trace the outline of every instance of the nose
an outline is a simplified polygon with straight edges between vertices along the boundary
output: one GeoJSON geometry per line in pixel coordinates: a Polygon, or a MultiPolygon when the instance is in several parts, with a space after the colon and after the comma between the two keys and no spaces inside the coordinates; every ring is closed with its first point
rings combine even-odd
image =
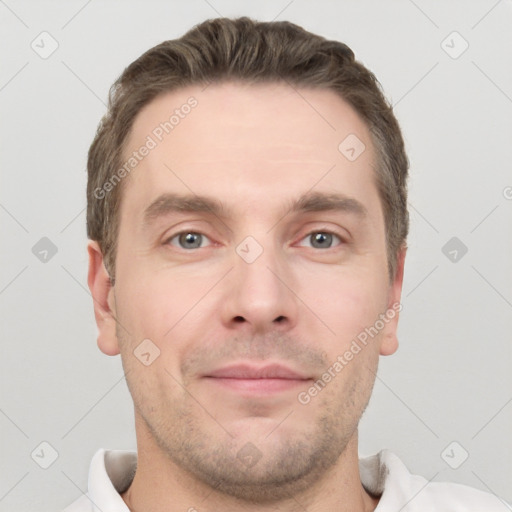
{"type": "Polygon", "coordinates": [[[299,300],[294,289],[298,286],[292,272],[284,257],[271,247],[265,247],[260,255],[253,261],[243,258],[243,252],[234,255],[234,267],[230,274],[229,284],[226,289],[222,307],[222,320],[225,327],[239,331],[244,331],[248,334],[263,334],[269,331],[287,331],[293,328],[297,322],[299,300]]]}

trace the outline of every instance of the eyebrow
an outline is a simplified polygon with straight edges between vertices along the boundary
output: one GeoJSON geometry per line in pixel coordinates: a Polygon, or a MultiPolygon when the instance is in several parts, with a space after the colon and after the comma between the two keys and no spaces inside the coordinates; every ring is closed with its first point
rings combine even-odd
{"type": "Polygon", "coordinates": [[[368,213],[366,207],[359,201],[354,198],[342,194],[332,193],[308,192],[300,197],[290,205],[289,211],[294,212],[336,211],[349,213],[361,218],[367,217],[368,213]]]}
{"type": "MultiPolygon", "coordinates": [[[[201,212],[210,213],[218,217],[226,217],[233,212],[217,199],[211,197],[195,195],[184,195],[172,193],[166,193],[161,195],[150,204],[143,213],[143,225],[149,225],[157,219],[171,213],[190,212],[201,212]]],[[[309,192],[304,194],[297,199],[290,202],[286,211],[288,213],[299,213],[329,211],[336,211],[352,214],[362,219],[367,216],[367,209],[360,201],[342,194],[334,193],[309,192]]]]}
{"type": "Polygon", "coordinates": [[[208,197],[195,195],[183,195],[172,193],[166,193],[161,195],[146,208],[143,214],[143,221],[144,225],[148,225],[157,219],[171,213],[182,212],[209,212],[216,216],[225,216],[226,209],[221,202],[216,199],[208,197]]]}

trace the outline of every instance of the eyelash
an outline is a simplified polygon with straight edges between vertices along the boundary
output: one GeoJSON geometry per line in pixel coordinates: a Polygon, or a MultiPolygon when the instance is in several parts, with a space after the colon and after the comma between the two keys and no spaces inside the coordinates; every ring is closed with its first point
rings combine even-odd
{"type": "MultiPolygon", "coordinates": [[[[313,247],[310,248],[326,251],[337,247],[346,243],[345,239],[340,235],[330,230],[321,230],[317,229],[310,232],[300,239],[300,241],[304,240],[314,234],[324,234],[331,235],[339,240],[339,244],[333,247],[329,247],[326,249],[320,249],[313,247]]],[[[207,235],[198,231],[188,230],[184,230],[174,234],[170,237],[165,240],[164,245],[172,245],[171,241],[181,235],[188,234],[201,235],[207,239],[211,241],[207,235]]],[[[194,250],[203,248],[205,247],[201,247],[189,249],[185,249],[176,245],[177,246],[173,246],[188,252],[190,252],[194,250]]]]}

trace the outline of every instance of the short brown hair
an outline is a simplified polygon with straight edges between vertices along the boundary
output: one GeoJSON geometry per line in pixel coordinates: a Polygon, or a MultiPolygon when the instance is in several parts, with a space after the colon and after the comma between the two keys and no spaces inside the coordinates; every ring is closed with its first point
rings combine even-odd
{"type": "Polygon", "coordinates": [[[101,121],[88,154],[87,219],[87,233],[89,238],[99,243],[109,275],[114,279],[119,217],[123,182],[98,198],[98,190],[113,177],[122,163],[123,149],[137,114],[158,95],[191,85],[199,85],[232,80],[250,83],[285,82],[294,87],[320,88],[332,90],[353,107],[368,126],[376,152],[377,161],[376,178],[385,217],[389,278],[395,275],[398,251],[405,245],[408,232],[407,187],[408,163],[400,128],[375,76],[355,58],[351,49],[341,42],[328,40],[289,22],[258,22],[246,17],[235,19],[219,18],[206,21],[194,27],[179,39],[166,41],[149,50],[127,67],[110,89],[108,111],[101,121]]]}

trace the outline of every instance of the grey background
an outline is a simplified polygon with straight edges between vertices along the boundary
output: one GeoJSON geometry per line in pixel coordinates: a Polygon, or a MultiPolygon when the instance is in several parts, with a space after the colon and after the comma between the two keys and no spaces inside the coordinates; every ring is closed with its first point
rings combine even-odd
{"type": "Polygon", "coordinates": [[[233,0],[155,1],[90,1],[45,2],[0,0],[1,67],[0,72],[1,164],[0,213],[3,248],[0,268],[1,352],[0,438],[1,448],[0,511],[60,510],[86,490],[89,461],[97,448],[135,449],[133,411],[119,357],[105,357],[96,347],[92,302],[86,286],[85,157],[105,106],[108,88],[125,66],[154,44],[179,36],[193,25],[209,17],[248,15],[262,20],[287,19],[317,33],[346,42],[381,81],[403,128],[411,163],[410,197],[411,232],[405,276],[399,352],[382,360],[373,396],[360,427],[360,454],[367,455],[386,447],[396,452],[412,471],[435,481],[450,480],[493,492],[512,502],[512,380],[511,369],[512,290],[512,3],[508,1],[307,1],[237,2],[233,0]],[[58,250],[43,262],[31,251],[42,237],[48,237],[58,250]],[[58,42],[58,49],[44,60],[31,47],[32,41],[48,49],[51,41],[40,42],[44,30],[58,42]],[[50,449],[38,446],[46,440],[59,454],[49,469],[43,469],[30,457],[35,448],[40,463],[49,463],[50,449]],[[469,251],[454,262],[446,254],[462,242],[469,251]],[[470,46],[456,59],[465,42],[451,33],[456,30],[470,46]],[[449,467],[462,461],[465,449],[470,457],[456,469],[449,467]],[[441,250],[453,236],[460,241],[441,250]]]}

